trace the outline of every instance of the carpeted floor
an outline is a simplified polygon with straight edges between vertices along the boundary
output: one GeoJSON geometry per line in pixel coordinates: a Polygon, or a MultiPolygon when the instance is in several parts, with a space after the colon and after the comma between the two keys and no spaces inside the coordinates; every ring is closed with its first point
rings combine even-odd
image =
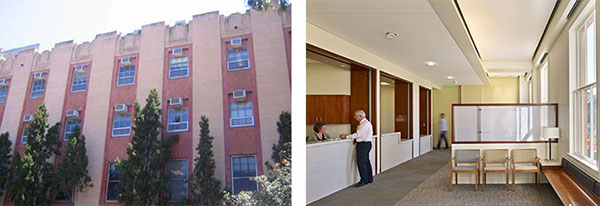
{"type": "Polygon", "coordinates": [[[538,191],[536,184],[526,184],[516,185],[516,192],[511,191],[506,191],[505,185],[486,185],[486,191],[481,193],[481,186],[477,193],[474,189],[474,185],[453,185],[453,192],[449,192],[450,168],[450,163],[448,163],[425,181],[406,195],[396,203],[397,206],[404,205],[424,205],[428,206],[441,205],[484,205],[488,206],[493,205],[526,205],[530,206],[539,205],[549,206],[554,205],[562,205],[561,201],[549,184],[542,184],[541,191],[538,191]]]}

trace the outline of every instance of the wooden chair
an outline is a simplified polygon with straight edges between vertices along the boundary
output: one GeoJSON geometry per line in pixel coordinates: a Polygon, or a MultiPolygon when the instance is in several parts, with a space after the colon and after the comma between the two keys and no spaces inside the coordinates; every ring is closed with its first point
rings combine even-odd
{"type": "Polygon", "coordinates": [[[511,163],[513,171],[513,191],[515,191],[515,177],[516,173],[536,173],[536,182],[538,185],[538,190],[540,190],[540,160],[537,156],[537,149],[513,149],[512,152],[511,163]]]}
{"type": "Polygon", "coordinates": [[[508,149],[491,149],[489,150],[483,150],[483,158],[481,159],[482,165],[483,181],[482,188],[484,192],[486,183],[486,173],[506,173],[506,190],[509,191],[509,164],[508,149]]]}
{"type": "Polygon", "coordinates": [[[452,191],[452,173],[455,177],[455,184],[458,184],[458,173],[475,173],[475,191],[478,191],[477,187],[479,183],[479,169],[480,149],[470,149],[460,150],[458,149],[454,151],[454,155],[451,159],[451,172],[450,191],[452,191]]]}

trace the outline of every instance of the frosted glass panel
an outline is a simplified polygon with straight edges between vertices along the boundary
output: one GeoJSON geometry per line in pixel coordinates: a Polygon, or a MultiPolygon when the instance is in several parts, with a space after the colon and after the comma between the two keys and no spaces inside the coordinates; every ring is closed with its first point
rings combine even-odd
{"type": "Polygon", "coordinates": [[[478,136],[479,128],[478,121],[479,116],[478,111],[478,106],[464,106],[456,107],[455,105],[454,110],[454,121],[453,119],[454,125],[454,141],[479,141],[479,134],[478,136]]]}
{"type": "Polygon", "coordinates": [[[532,141],[546,141],[540,137],[542,127],[556,127],[556,105],[490,105],[470,106],[454,105],[454,142],[508,142],[521,141],[525,142],[532,141]]]}

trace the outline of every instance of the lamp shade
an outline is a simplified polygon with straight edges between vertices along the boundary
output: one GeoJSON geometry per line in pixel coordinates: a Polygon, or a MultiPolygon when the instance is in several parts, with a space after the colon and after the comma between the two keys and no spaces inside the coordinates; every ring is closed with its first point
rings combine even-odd
{"type": "Polygon", "coordinates": [[[560,135],[559,132],[559,128],[557,127],[543,127],[542,129],[542,133],[541,137],[545,139],[558,139],[560,135]]]}

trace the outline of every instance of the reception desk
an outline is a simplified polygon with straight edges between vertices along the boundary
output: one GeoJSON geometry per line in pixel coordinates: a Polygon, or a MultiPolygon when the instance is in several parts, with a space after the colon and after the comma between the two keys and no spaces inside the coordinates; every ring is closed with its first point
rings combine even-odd
{"type": "MultiPolygon", "coordinates": [[[[352,140],[347,139],[343,140],[337,140],[315,143],[307,143],[306,150],[306,200],[307,204],[313,202],[354,184],[360,180],[356,163],[356,151],[354,146],[352,140]]],[[[373,170],[373,174],[375,174],[375,146],[374,143],[370,153],[370,159],[373,170]]],[[[373,139],[373,143],[377,140],[376,135],[373,139]]]]}
{"type": "Polygon", "coordinates": [[[414,141],[411,139],[401,139],[400,132],[395,133],[383,134],[381,140],[381,166],[382,172],[394,167],[409,160],[413,158],[413,147],[414,141]]]}

